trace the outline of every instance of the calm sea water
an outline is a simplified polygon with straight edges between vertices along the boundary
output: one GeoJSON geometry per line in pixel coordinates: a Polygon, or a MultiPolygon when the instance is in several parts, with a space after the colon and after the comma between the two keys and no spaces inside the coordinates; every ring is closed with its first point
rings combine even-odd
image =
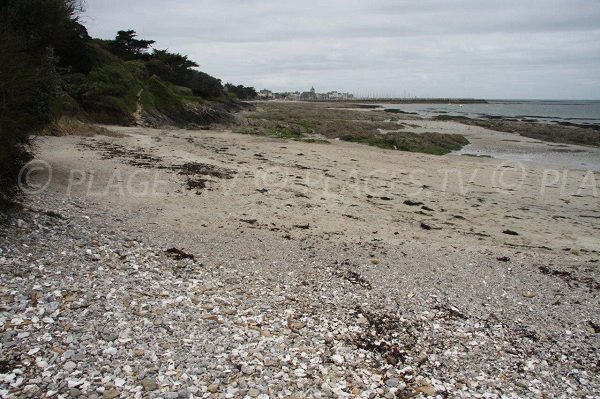
{"type": "Polygon", "coordinates": [[[600,124],[600,100],[562,101],[538,100],[488,100],[488,104],[464,104],[460,106],[456,104],[385,104],[385,108],[393,108],[408,112],[414,112],[424,116],[446,115],[463,116],[471,118],[501,117],[540,122],[568,122],[580,124],[600,124]]]}

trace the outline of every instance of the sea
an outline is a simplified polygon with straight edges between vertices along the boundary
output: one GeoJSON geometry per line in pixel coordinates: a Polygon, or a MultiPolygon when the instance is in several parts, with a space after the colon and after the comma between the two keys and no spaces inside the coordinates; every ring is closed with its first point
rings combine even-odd
{"type": "Polygon", "coordinates": [[[600,125],[600,100],[486,100],[488,103],[464,104],[414,104],[410,103],[396,104],[385,104],[385,108],[392,108],[425,116],[448,115],[482,119],[497,118],[507,118],[525,121],[548,123],[571,123],[581,125],[600,125]]]}

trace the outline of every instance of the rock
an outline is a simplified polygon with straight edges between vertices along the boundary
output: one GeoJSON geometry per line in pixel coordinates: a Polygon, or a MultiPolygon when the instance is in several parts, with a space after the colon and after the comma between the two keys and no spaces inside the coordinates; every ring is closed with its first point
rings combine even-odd
{"type": "Polygon", "coordinates": [[[415,394],[421,394],[431,396],[435,395],[437,392],[437,390],[433,387],[429,385],[425,385],[420,387],[419,387],[415,390],[415,394]]]}
{"type": "Polygon", "coordinates": [[[134,349],[134,354],[137,356],[143,356],[145,353],[144,349],[139,348],[135,348],[137,349],[134,349]]]}
{"type": "Polygon", "coordinates": [[[331,359],[334,363],[339,364],[343,364],[345,360],[343,356],[338,354],[331,356],[331,359]]]}
{"type": "Polygon", "coordinates": [[[158,389],[158,386],[154,378],[146,378],[141,381],[141,385],[142,385],[145,391],[154,391],[158,389]]]}
{"type": "Polygon", "coordinates": [[[115,341],[118,337],[118,334],[113,332],[109,332],[107,333],[102,335],[103,340],[109,342],[115,341]]]}
{"type": "Polygon", "coordinates": [[[113,388],[104,391],[103,396],[104,399],[113,399],[119,396],[120,395],[119,391],[113,388]]]}
{"type": "Polygon", "coordinates": [[[527,291],[522,294],[523,296],[524,297],[529,299],[533,298],[537,296],[537,293],[531,291],[527,291]]]}
{"type": "Polygon", "coordinates": [[[252,388],[248,391],[247,395],[254,398],[255,397],[257,397],[260,393],[260,391],[254,388],[252,388]]]}
{"type": "Polygon", "coordinates": [[[212,384],[208,386],[207,389],[210,393],[214,393],[218,392],[219,388],[220,387],[216,384],[212,384]]]}
{"type": "Polygon", "coordinates": [[[72,371],[73,370],[77,367],[75,362],[71,361],[67,361],[63,366],[64,369],[68,371],[72,371]]]}
{"type": "Polygon", "coordinates": [[[117,348],[113,347],[106,348],[108,349],[103,350],[103,354],[109,356],[113,356],[117,354],[118,352],[117,348]]]}
{"type": "Polygon", "coordinates": [[[396,387],[398,386],[400,382],[399,379],[395,378],[391,378],[387,380],[386,379],[385,384],[389,387],[396,387]]]}
{"type": "Polygon", "coordinates": [[[303,329],[305,326],[306,328],[306,322],[295,320],[291,318],[289,318],[287,324],[288,324],[288,328],[293,331],[297,331],[303,329]]]}

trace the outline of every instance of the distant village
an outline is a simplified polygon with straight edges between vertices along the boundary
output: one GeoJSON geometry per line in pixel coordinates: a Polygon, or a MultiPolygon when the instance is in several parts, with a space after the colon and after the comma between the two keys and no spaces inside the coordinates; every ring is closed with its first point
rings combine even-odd
{"type": "Polygon", "coordinates": [[[297,91],[291,92],[276,93],[269,90],[262,90],[257,93],[258,98],[264,100],[278,100],[301,101],[338,101],[354,99],[354,95],[350,93],[342,93],[335,91],[324,93],[317,93],[313,86],[310,91],[302,92],[297,91]]]}

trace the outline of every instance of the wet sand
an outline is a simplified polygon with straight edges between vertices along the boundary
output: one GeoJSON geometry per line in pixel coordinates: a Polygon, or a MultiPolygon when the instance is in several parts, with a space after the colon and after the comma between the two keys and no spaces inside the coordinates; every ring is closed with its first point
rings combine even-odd
{"type": "Polygon", "coordinates": [[[433,132],[461,134],[467,138],[471,143],[455,154],[468,154],[480,156],[489,156],[500,159],[524,162],[536,167],[560,170],[569,169],[592,170],[600,173],[600,147],[555,143],[547,142],[525,137],[518,134],[491,130],[485,128],[448,121],[412,120],[409,123],[420,126],[409,129],[418,133],[433,132]]]}

